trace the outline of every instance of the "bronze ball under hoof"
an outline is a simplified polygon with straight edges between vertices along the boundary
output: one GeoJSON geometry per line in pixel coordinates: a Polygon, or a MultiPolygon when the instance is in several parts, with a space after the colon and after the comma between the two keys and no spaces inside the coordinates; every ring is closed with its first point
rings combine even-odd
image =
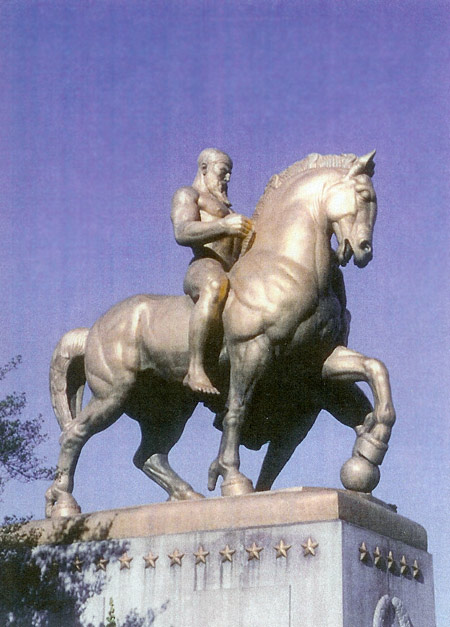
{"type": "Polygon", "coordinates": [[[340,476],[342,483],[347,490],[369,493],[377,486],[380,480],[380,471],[378,466],[374,465],[364,458],[359,456],[352,457],[342,466],[340,476]]]}

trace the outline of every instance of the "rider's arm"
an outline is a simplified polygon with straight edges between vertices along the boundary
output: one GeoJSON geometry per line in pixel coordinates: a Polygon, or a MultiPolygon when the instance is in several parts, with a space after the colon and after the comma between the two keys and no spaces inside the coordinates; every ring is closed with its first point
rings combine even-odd
{"type": "Polygon", "coordinates": [[[198,203],[199,194],[192,188],[186,187],[178,189],[172,200],[172,204],[171,217],[176,241],[181,245],[186,246],[191,246],[201,245],[215,241],[229,235],[234,235],[242,238],[248,232],[247,223],[249,220],[234,213],[228,216],[213,221],[201,222],[201,218],[198,203]]]}

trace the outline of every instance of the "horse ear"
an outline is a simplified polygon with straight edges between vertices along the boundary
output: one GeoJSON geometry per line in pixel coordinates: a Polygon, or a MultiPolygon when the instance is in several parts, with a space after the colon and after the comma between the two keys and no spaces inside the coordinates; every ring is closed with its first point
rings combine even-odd
{"type": "Polygon", "coordinates": [[[373,176],[375,167],[374,158],[377,150],[373,150],[365,155],[360,157],[350,169],[345,178],[351,178],[361,174],[365,174],[371,177],[373,176]]]}

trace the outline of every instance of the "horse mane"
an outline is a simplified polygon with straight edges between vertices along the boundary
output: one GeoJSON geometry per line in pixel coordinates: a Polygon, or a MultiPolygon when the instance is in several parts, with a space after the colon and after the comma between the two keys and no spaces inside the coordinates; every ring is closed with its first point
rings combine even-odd
{"type": "Polygon", "coordinates": [[[312,153],[303,159],[296,162],[279,173],[272,176],[266,186],[264,191],[257,204],[252,217],[252,221],[256,222],[261,211],[270,199],[274,191],[276,190],[288,180],[294,176],[312,169],[333,168],[337,168],[350,169],[358,159],[357,155],[350,153],[338,155],[322,155],[318,153],[312,153]]]}
{"type": "Polygon", "coordinates": [[[298,174],[314,169],[335,168],[350,169],[358,159],[358,156],[352,153],[346,153],[339,155],[332,154],[328,155],[322,155],[318,153],[311,153],[301,160],[296,162],[279,173],[273,175],[268,182],[263,193],[256,206],[252,216],[253,226],[252,230],[243,241],[240,254],[240,258],[252,247],[256,234],[256,224],[260,214],[266,205],[270,202],[275,191],[283,185],[288,180],[298,174]]]}

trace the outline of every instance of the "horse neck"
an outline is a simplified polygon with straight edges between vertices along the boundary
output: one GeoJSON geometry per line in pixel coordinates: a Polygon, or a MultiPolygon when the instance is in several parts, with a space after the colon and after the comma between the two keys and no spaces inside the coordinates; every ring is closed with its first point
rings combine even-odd
{"type": "Polygon", "coordinates": [[[256,225],[256,236],[254,244],[255,249],[270,251],[274,254],[289,258],[294,262],[310,269],[323,272],[323,264],[329,264],[331,249],[330,240],[331,236],[321,197],[323,184],[312,177],[302,177],[306,179],[300,183],[294,181],[289,185],[274,191],[270,201],[265,203],[263,210],[259,212],[256,225]]]}

